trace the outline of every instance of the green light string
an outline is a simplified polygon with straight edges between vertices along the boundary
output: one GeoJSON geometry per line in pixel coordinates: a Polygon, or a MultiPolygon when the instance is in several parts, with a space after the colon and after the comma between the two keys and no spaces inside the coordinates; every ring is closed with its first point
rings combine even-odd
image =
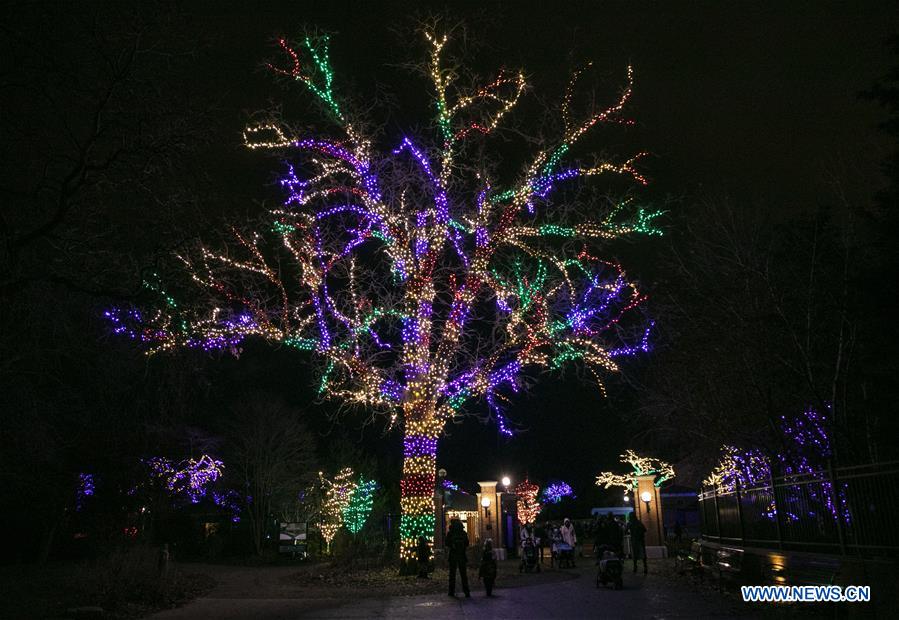
{"type": "Polygon", "coordinates": [[[429,540],[433,539],[436,520],[435,515],[433,513],[425,515],[417,515],[401,514],[400,534],[401,538],[406,540],[413,541],[412,547],[416,544],[419,536],[424,536],[429,540]]]}
{"type": "Polygon", "coordinates": [[[567,143],[563,143],[550,157],[544,166],[541,172],[541,176],[548,176],[558,164],[561,159],[569,149],[570,145],[567,143]]]}
{"type": "Polygon", "coordinates": [[[569,343],[565,342],[560,344],[558,348],[562,350],[551,362],[550,366],[554,369],[558,369],[567,362],[577,360],[583,358],[583,351],[579,350],[569,343]]]}
{"type": "Polygon", "coordinates": [[[651,211],[641,207],[637,211],[632,221],[620,223],[616,223],[612,221],[615,217],[628,203],[626,202],[620,204],[613,209],[603,222],[603,226],[607,231],[617,234],[624,234],[633,232],[650,236],[660,236],[664,234],[662,230],[654,225],[652,221],[666,213],[662,210],[657,210],[651,211]]]}
{"type": "Polygon", "coordinates": [[[377,487],[377,483],[373,480],[366,480],[360,477],[359,481],[355,487],[347,507],[343,510],[342,515],[344,524],[352,534],[357,534],[362,528],[370,515],[373,506],[374,492],[377,487]]]}
{"type": "Polygon", "coordinates": [[[493,204],[503,202],[512,198],[516,195],[516,190],[507,190],[507,191],[496,194],[489,199],[490,203],[493,204]]]}
{"type": "Polygon", "coordinates": [[[335,365],[333,361],[329,361],[328,365],[326,369],[322,378],[321,383],[318,390],[319,395],[323,394],[327,388],[331,372],[333,371],[335,365]]]}
{"type": "Polygon", "coordinates": [[[293,233],[296,229],[296,227],[279,221],[272,224],[272,228],[273,232],[283,236],[293,233]]]}
{"type": "MultiPolygon", "coordinates": [[[[145,278],[142,283],[144,287],[160,295],[165,301],[167,306],[171,308],[178,308],[177,304],[172,296],[165,291],[160,284],[151,282],[145,278]]],[[[159,279],[159,275],[155,272],[151,274],[154,278],[159,279]]]]}
{"type": "Polygon", "coordinates": [[[470,232],[468,228],[467,228],[462,224],[456,220],[450,218],[449,225],[454,228],[466,233],[470,232]]]}
{"type": "Polygon", "coordinates": [[[317,86],[310,78],[299,78],[332,112],[341,122],[345,121],[344,117],[333,95],[332,84],[334,74],[330,64],[328,44],[330,38],[325,34],[320,40],[321,49],[317,49],[309,36],[305,37],[304,44],[311,56],[317,69],[317,73],[321,76],[324,82],[324,87],[317,86]]]}
{"type": "Polygon", "coordinates": [[[381,308],[375,308],[361,320],[361,324],[353,329],[352,333],[354,337],[362,333],[366,333],[371,334],[373,331],[371,326],[381,318],[388,317],[403,319],[409,318],[409,314],[396,310],[392,310],[381,308]]]}
{"type": "Polygon", "coordinates": [[[448,398],[447,404],[453,409],[457,411],[462,407],[469,396],[469,392],[467,388],[465,388],[455,395],[449,399],[448,398]]]}
{"type": "Polygon", "coordinates": [[[560,236],[571,237],[575,236],[575,231],[573,228],[554,225],[544,225],[538,228],[539,234],[543,236],[560,236]]]}
{"type": "Polygon", "coordinates": [[[286,346],[305,351],[311,351],[315,350],[317,344],[317,340],[297,337],[288,337],[281,342],[286,346]]]}
{"type": "Polygon", "coordinates": [[[377,238],[387,245],[391,246],[395,243],[395,239],[383,233],[382,231],[376,229],[371,231],[371,235],[377,238]]]}
{"type": "Polygon", "coordinates": [[[530,307],[534,300],[534,294],[542,290],[547,278],[547,271],[545,263],[541,260],[538,260],[537,272],[530,285],[525,284],[525,279],[521,272],[521,264],[517,260],[513,268],[515,273],[521,312],[524,312],[530,307]]]}

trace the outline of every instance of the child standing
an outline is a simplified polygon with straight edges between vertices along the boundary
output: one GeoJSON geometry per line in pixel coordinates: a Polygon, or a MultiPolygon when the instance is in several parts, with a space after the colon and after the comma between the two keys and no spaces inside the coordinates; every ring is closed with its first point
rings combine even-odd
{"type": "Polygon", "coordinates": [[[419,536],[416,552],[418,568],[418,577],[424,579],[428,579],[429,566],[431,553],[430,546],[426,537],[424,536],[419,536]]]}
{"type": "Polygon", "coordinates": [[[479,577],[483,580],[487,597],[491,597],[494,583],[496,579],[497,571],[497,563],[493,547],[492,539],[486,539],[479,569],[479,577]]]}

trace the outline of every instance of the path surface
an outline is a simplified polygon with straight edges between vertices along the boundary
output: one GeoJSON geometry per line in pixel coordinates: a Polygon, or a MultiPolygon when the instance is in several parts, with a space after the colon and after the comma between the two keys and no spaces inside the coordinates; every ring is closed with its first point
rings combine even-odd
{"type": "Polygon", "coordinates": [[[230,587],[224,582],[207,596],[196,600],[185,607],[166,611],[152,617],[158,620],[235,619],[284,620],[299,618],[423,618],[434,619],[459,618],[494,618],[561,619],[609,617],[616,618],[722,618],[748,614],[751,610],[716,592],[694,588],[684,579],[667,574],[634,575],[625,573],[625,589],[621,591],[595,587],[593,567],[585,562],[576,569],[576,579],[508,589],[498,588],[494,598],[485,598],[481,590],[474,590],[471,600],[459,596],[454,599],[442,594],[355,599],[351,589],[327,593],[322,596],[291,596],[288,591],[259,587],[259,598],[252,597],[253,577],[246,573],[247,588],[230,587]]]}

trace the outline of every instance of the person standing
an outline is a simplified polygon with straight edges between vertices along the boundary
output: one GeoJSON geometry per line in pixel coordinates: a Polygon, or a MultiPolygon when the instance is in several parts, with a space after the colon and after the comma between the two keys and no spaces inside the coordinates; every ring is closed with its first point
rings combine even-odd
{"type": "Polygon", "coordinates": [[[563,542],[567,544],[570,548],[571,567],[575,566],[574,560],[577,539],[574,527],[569,518],[565,518],[562,527],[560,528],[560,532],[563,542]]]}
{"type": "Polygon", "coordinates": [[[426,537],[422,535],[419,538],[416,551],[418,566],[418,578],[428,579],[430,559],[431,553],[430,546],[426,537]]]}
{"type": "Polygon", "coordinates": [[[535,544],[538,546],[540,555],[540,563],[543,564],[544,553],[547,543],[549,537],[547,533],[548,529],[545,525],[534,526],[535,544]]]}
{"type": "Polygon", "coordinates": [[[533,525],[529,524],[525,524],[520,528],[519,535],[519,548],[518,546],[519,553],[523,555],[525,546],[528,539],[531,539],[532,543],[534,543],[536,549],[536,543],[533,525]]]}
{"type": "Polygon", "coordinates": [[[560,529],[551,523],[547,526],[551,532],[550,536],[551,548],[551,568],[554,567],[554,563],[558,560],[559,548],[560,544],[563,542],[560,529]]]}
{"type": "Polygon", "coordinates": [[[633,561],[633,572],[637,573],[637,564],[639,559],[643,559],[644,575],[648,574],[645,539],[646,528],[636,516],[632,513],[628,529],[630,536],[631,546],[631,550],[633,561]]]}
{"type": "Polygon", "coordinates": [[[623,550],[623,534],[622,529],[614,515],[610,512],[608,515],[606,525],[607,533],[606,537],[615,554],[621,557],[623,550]]]}
{"type": "Polygon", "coordinates": [[[456,570],[459,572],[463,591],[466,598],[471,598],[467,576],[467,559],[468,537],[460,520],[455,518],[450,521],[450,525],[445,540],[445,547],[448,552],[449,574],[449,596],[455,596],[456,570]]]}
{"type": "Polygon", "coordinates": [[[600,557],[602,547],[610,544],[608,533],[609,533],[605,517],[599,516],[594,523],[594,539],[593,552],[595,557],[600,557]]]}
{"type": "Polygon", "coordinates": [[[479,577],[483,580],[487,597],[491,597],[493,588],[497,574],[497,563],[493,549],[493,544],[491,539],[487,539],[484,544],[484,548],[479,569],[479,577]]]}
{"type": "Polygon", "coordinates": [[[534,527],[530,524],[526,524],[521,527],[520,532],[520,542],[522,546],[528,538],[534,538],[534,527]]]}

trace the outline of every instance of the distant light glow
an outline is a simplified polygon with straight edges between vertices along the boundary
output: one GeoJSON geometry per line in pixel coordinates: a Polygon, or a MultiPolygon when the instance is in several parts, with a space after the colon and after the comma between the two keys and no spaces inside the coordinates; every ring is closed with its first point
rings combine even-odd
{"type": "Polygon", "coordinates": [[[204,455],[199,459],[189,459],[176,463],[164,457],[151,457],[143,461],[153,477],[161,482],[171,495],[184,497],[194,504],[198,503],[206,496],[210,486],[217,481],[222,474],[224,466],[223,462],[208,455],[204,455]]]}
{"type": "Polygon", "coordinates": [[[607,489],[613,486],[619,486],[624,488],[626,492],[632,489],[637,489],[639,476],[654,476],[654,486],[659,487],[665,482],[675,477],[675,471],[672,465],[659,459],[641,456],[629,448],[625,453],[620,456],[620,462],[631,466],[631,471],[624,474],[620,474],[608,471],[600,473],[597,477],[596,484],[607,489]]]}
{"type": "MultiPolygon", "coordinates": [[[[785,485],[777,503],[781,508],[781,518],[786,522],[796,522],[805,516],[816,519],[823,517],[833,520],[841,519],[848,524],[851,520],[846,494],[848,487],[844,482],[835,489],[832,481],[817,479],[832,454],[832,448],[827,416],[811,406],[798,414],[782,415],[779,426],[784,448],[770,458],[758,448],[741,449],[728,445],[722,446],[719,462],[702,484],[707,487],[715,488],[722,492],[732,492],[737,488],[750,488],[756,485],[768,485],[773,479],[778,468],[784,480],[795,480],[797,484],[785,485]]],[[[761,514],[770,521],[777,518],[776,504],[773,500],[761,514]]]]}
{"type": "Polygon", "coordinates": [[[95,490],[95,478],[93,474],[85,473],[79,473],[77,482],[75,500],[75,507],[76,511],[80,511],[84,509],[87,498],[94,496],[95,490]]]}
{"type": "Polygon", "coordinates": [[[527,478],[517,485],[514,490],[517,500],[517,514],[520,525],[525,525],[534,523],[542,508],[541,504],[538,500],[539,486],[530,482],[527,478]]]}
{"type": "Polygon", "coordinates": [[[551,484],[545,488],[542,494],[544,501],[551,503],[558,503],[565,497],[575,498],[576,497],[572,489],[568,483],[562,482],[557,482],[551,484]]]}

